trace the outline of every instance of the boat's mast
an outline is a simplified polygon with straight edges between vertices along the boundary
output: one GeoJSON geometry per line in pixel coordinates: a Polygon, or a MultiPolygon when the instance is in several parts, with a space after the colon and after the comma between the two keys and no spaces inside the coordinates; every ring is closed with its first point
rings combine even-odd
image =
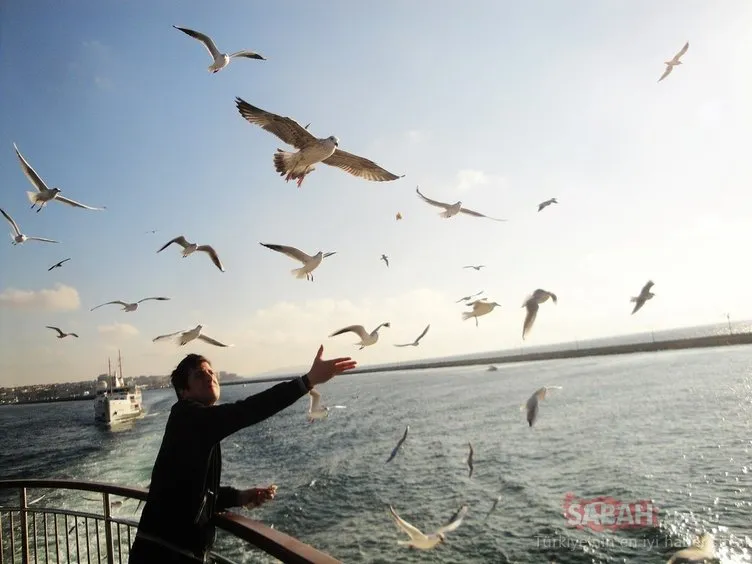
{"type": "Polygon", "coordinates": [[[120,376],[121,380],[123,377],[122,365],[121,360],[120,349],[118,349],[118,361],[120,376]]]}

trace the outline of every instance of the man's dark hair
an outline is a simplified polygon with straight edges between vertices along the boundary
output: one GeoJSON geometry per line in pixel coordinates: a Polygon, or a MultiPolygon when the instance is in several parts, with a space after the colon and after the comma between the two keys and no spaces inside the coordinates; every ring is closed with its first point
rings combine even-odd
{"type": "Polygon", "coordinates": [[[181,399],[181,392],[188,387],[188,380],[192,371],[200,368],[201,364],[204,362],[211,364],[210,361],[203,356],[198,354],[191,353],[186,356],[177,366],[173,371],[170,377],[171,383],[175,389],[178,399],[181,399]]]}

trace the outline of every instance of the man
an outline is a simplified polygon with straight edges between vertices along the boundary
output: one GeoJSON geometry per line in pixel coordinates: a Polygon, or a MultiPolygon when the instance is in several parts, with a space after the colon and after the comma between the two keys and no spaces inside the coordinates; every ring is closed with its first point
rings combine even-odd
{"type": "Polygon", "coordinates": [[[210,522],[213,515],[230,507],[257,506],[274,497],[276,486],[243,490],[220,486],[221,466],[220,441],[234,432],[262,421],[293,404],[317,385],[325,383],[336,375],[354,368],[357,363],[349,357],[322,360],[323,344],[306,375],[276,385],[264,391],[234,403],[215,405],[220,395],[220,386],[210,362],[199,354],[188,354],[178,365],[170,377],[179,400],[171,409],[161,446],[154,465],[149,492],[141,517],[136,538],[130,551],[129,564],[182,564],[206,562],[215,538],[215,528],[210,522]]]}

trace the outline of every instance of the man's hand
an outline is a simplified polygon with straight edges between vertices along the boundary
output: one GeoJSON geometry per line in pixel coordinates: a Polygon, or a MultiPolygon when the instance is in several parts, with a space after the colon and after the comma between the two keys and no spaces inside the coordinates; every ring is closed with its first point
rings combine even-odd
{"type": "Polygon", "coordinates": [[[270,500],[274,499],[277,489],[277,485],[272,485],[265,488],[252,488],[241,491],[239,496],[240,506],[248,508],[255,508],[270,500]]]}
{"type": "Polygon", "coordinates": [[[321,345],[313,362],[310,370],[308,373],[308,378],[311,385],[314,386],[325,383],[336,375],[348,370],[355,368],[358,363],[349,357],[342,357],[329,360],[323,360],[322,358],[324,347],[321,345]]]}

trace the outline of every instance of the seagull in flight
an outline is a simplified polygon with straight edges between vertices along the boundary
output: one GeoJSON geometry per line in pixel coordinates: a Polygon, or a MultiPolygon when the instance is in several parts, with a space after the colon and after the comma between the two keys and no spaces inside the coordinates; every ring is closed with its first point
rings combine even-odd
{"type": "Polygon", "coordinates": [[[484,265],[466,265],[468,266],[463,266],[463,269],[467,269],[468,268],[478,271],[486,266],[484,265]]]}
{"type": "Polygon", "coordinates": [[[37,213],[50,201],[57,201],[75,207],[91,210],[101,211],[106,208],[98,208],[85,205],[60,195],[61,190],[57,187],[49,189],[45,183],[20,153],[15,143],[14,148],[21,165],[22,170],[27,178],[36,189],[36,192],[28,191],[26,193],[29,200],[32,204],[31,209],[38,205],[37,213]]]}
{"type": "Polygon", "coordinates": [[[375,344],[379,338],[379,334],[378,332],[381,327],[390,327],[390,322],[385,322],[376,327],[371,333],[367,333],[365,329],[362,325],[353,325],[345,327],[329,335],[330,338],[348,332],[352,332],[356,334],[360,337],[361,341],[355,345],[360,345],[359,351],[366,347],[375,344]]]}
{"type": "Polygon", "coordinates": [[[674,67],[678,65],[683,64],[680,59],[687,51],[689,47],[689,42],[687,41],[680,51],[669,61],[667,61],[663,64],[667,65],[665,70],[661,77],[659,78],[658,82],[662,81],[665,78],[671,73],[674,67]]]}
{"type": "Polygon", "coordinates": [[[550,205],[553,204],[558,204],[558,202],[556,198],[552,198],[550,199],[540,203],[538,207],[538,212],[542,211],[544,209],[550,205]]]}
{"type": "Polygon", "coordinates": [[[526,299],[522,306],[526,308],[527,312],[523,325],[522,339],[524,340],[527,334],[531,329],[536,318],[539,306],[550,298],[555,305],[557,302],[557,297],[554,293],[541,289],[536,289],[531,296],[526,299]]]}
{"type": "Polygon", "coordinates": [[[477,217],[487,218],[496,221],[506,221],[506,219],[497,219],[466,208],[462,207],[462,202],[458,201],[452,204],[441,202],[428,198],[421,193],[418,186],[416,187],[416,191],[420,198],[431,205],[442,208],[445,210],[438,215],[445,218],[449,218],[461,213],[477,217]]]}
{"type": "Polygon", "coordinates": [[[172,244],[175,243],[183,247],[182,257],[184,258],[196,251],[201,251],[205,252],[210,256],[212,261],[220,271],[225,272],[224,268],[215,250],[209,245],[200,245],[188,242],[182,235],[171,240],[161,247],[157,252],[157,254],[172,244]]]}
{"type": "Polygon", "coordinates": [[[393,460],[401,448],[406,439],[408,435],[409,429],[409,425],[407,425],[403,434],[403,435],[400,439],[397,444],[392,451],[389,457],[385,463],[389,463],[392,459],[393,460]]]}
{"type": "Polygon", "coordinates": [[[483,290],[482,290],[477,293],[472,295],[471,295],[463,297],[456,301],[455,303],[458,303],[462,301],[468,301],[474,297],[476,297],[482,294],[483,292],[483,290]]]}
{"type": "Polygon", "coordinates": [[[320,250],[316,255],[311,256],[294,247],[274,244],[259,243],[263,246],[280,253],[284,254],[293,259],[303,263],[303,267],[291,270],[291,272],[296,278],[301,279],[305,277],[308,280],[313,281],[313,277],[312,273],[321,263],[323,259],[336,254],[336,252],[328,252],[324,253],[320,250]]]}
{"type": "Polygon", "coordinates": [[[232,345],[222,343],[202,333],[203,326],[199,323],[195,328],[187,330],[179,331],[174,333],[158,336],[153,339],[153,342],[170,339],[177,336],[176,342],[182,347],[193,340],[198,339],[218,347],[231,347],[232,345]]]}
{"type": "Polygon", "coordinates": [[[119,300],[112,301],[101,304],[92,308],[91,308],[90,312],[105,305],[115,304],[122,305],[123,307],[122,311],[131,312],[137,310],[140,303],[149,300],[153,300],[164,301],[172,299],[168,297],[148,297],[135,302],[129,303],[119,300]]]}
{"type": "Polygon", "coordinates": [[[498,495],[495,499],[490,510],[489,510],[484,519],[485,522],[493,511],[494,511],[498,504],[501,500],[502,496],[498,495]]]}
{"type": "Polygon", "coordinates": [[[382,259],[385,263],[388,268],[389,266],[389,261],[388,257],[384,254],[382,254],[380,258],[381,261],[382,259]]]}
{"type": "Polygon", "coordinates": [[[62,264],[72,259],[69,258],[67,258],[55,264],[48,268],[48,272],[54,269],[54,268],[58,268],[62,266],[62,264]]]}
{"type": "Polygon", "coordinates": [[[474,451],[471,443],[469,442],[468,441],[469,453],[467,459],[467,464],[469,468],[469,476],[467,477],[471,478],[473,473],[474,468],[473,457],[474,451]]]}
{"type": "MultiPolygon", "coordinates": [[[[314,388],[309,391],[310,400],[309,409],[307,415],[309,423],[315,422],[313,421],[328,418],[330,407],[322,406],[321,403],[321,394],[314,388]]],[[[335,405],[331,408],[344,408],[347,406],[335,405]]]]}
{"type": "Polygon", "coordinates": [[[530,427],[532,427],[537,418],[539,409],[539,401],[544,400],[549,389],[562,389],[562,386],[544,386],[533,393],[531,397],[527,400],[526,404],[521,406],[520,409],[527,412],[526,417],[530,427]]]}
{"type": "Polygon", "coordinates": [[[277,115],[253,106],[237,96],[236,105],[242,117],[252,124],[256,125],[273,134],[286,143],[296,148],[298,152],[289,152],[278,149],[274,156],[275,170],[287,180],[297,180],[297,186],[300,187],[306,175],[315,170],[314,164],[321,162],[328,165],[337,167],[355,176],[372,181],[391,181],[402,177],[385,170],[372,161],[354,154],[338,149],[339,139],[333,135],[323,139],[317,138],[291,118],[277,115]]]}
{"type": "Polygon", "coordinates": [[[398,347],[417,346],[418,346],[421,339],[425,336],[428,331],[430,327],[429,323],[424,329],[420,335],[411,343],[403,344],[395,344],[394,346],[398,347]]]}
{"type": "Polygon", "coordinates": [[[207,70],[212,73],[216,73],[227,66],[233,58],[247,58],[261,60],[266,60],[263,56],[252,51],[243,50],[230,54],[220,53],[213,40],[208,36],[202,33],[186,28],[180,27],[173,25],[174,28],[183,32],[191,37],[200,41],[206,48],[214,60],[207,70]]]}
{"type": "Polygon", "coordinates": [[[63,332],[60,328],[53,326],[47,326],[45,327],[51,329],[58,332],[57,338],[62,339],[68,336],[72,336],[78,338],[80,336],[75,333],[67,333],[63,332]]]}
{"type": "Polygon", "coordinates": [[[632,314],[636,313],[636,312],[642,308],[646,301],[653,298],[655,294],[650,291],[654,283],[651,279],[643,286],[639,295],[630,299],[631,302],[635,302],[635,305],[632,314]]]}
{"type": "Polygon", "coordinates": [[[0,208],[0,212],[10,224],[13,231],[11,235],[13,245],[22,244],[28,240],[33,240],[54,243],[59,243],[59,241],[45,238],[28,236],[22,233],[21,232],[17,224],[10,215],[7,214],[4,210],[0,208]]]}
{"type": "Polygon", "coordinates": [[[501,307],[501,304],[494,302],[487,302],[485,298],[483,299],[468,303],[465,305],[473,307],[472,311],[462,313],[462,319],[466,320],[474,316],[476,327],[478,327],[478,317],[492,312],[496,306],[501,307]]]}
{"type": "Polygon", "coordinates": [[[461,524],[468,510],[468,505],[463,505],[458,512],[453,515],[449,522],[432,533],[426,535],[414,526],[404,520],[399,516],[391,505],[388,506],[392,517],[400,529],[410,537],[409,541],[398,540],[398,545],[425,550],[431,549],[440,543],[444,543],[446,533],[456,530],[461,524]]]}
{"type": "Polygon", "coordinates": [[[402,214],[399,212],[397,212],[395,217],[397,221],[398,220],[402,220],[403,218],[402,214]]]}

